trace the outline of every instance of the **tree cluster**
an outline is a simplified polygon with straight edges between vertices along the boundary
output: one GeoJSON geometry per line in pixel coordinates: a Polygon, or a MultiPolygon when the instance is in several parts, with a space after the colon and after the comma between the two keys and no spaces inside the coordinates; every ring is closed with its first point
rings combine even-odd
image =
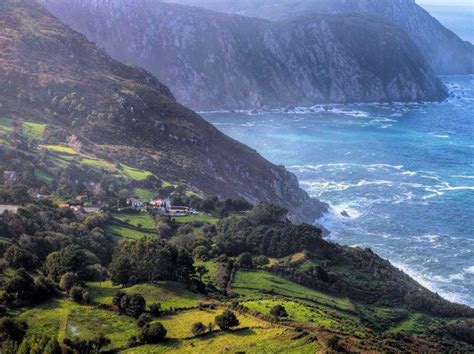
{"type": "Polygon", "coordinates": [[[111,279],[116,284],[127,285],[146,282],[151,283],[162,280],[180,281],[184,282],[189,280],[195,275],[194,261],[191,255],[187,252],[157,238],[143,238],[142,240],[122,242],[115,250],[110,268],[111,279]]]}

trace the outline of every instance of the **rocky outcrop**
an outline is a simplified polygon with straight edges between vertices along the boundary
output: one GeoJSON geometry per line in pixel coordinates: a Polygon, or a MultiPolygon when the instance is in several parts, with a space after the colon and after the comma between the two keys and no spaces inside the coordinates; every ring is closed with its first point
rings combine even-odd
{"type": "Polygon", "coordinates": [[[471,43],[464,41],[451,31],[446,28],[413,0],[279,0],[252,0],[251,2],[243,0],[222,0],[217,2],[210,0],[166,0],[172,2],[205,7],[220,11],[274,20],[282,20],[316,13],[335,14],[346,14],[350,13],[369,14],[379,16],[398,25],[406,31],[416,43],[427,60],[438,74],[474,74],[474,47],[471,43]]]}
{"type": "Polygon", "coordinates": [[[205,110],[221,108],[234,109],[272,108],[323,103],[442,100],[446,97],[446,91],[413,42],[404,31],[381,20],[368,19],[359,15],[319,15],[293,21],[276,22],[212,12],[207,10],[149,0],[67,0],[43,0],[47,8],[64,21],[102,47],[116,59],[145,68],[154,74],[171,89],[178,101],[194,109],[205,110]]]}
{"type": "Polygon", "coordinates": [[[288,208],[292,213],[294,220],[312,222],[324,212],[323,205],[315,204],[308,208],[309,213],[300,212],[302,206],[312,202],[307,193],[300,189],[296,177],[281,166],[275,166],[248,147],[224,135],[194,112],[178,104],[169,90],[145,70],[124,65],[114,60],[79,33],[73,31],[32,0],[3,0],[0,5],[0,116],[22,117],[47,123],[49,132],[68,143],[68,137],[75,136],[74,141],[80,141],[82,148],[95,155],[152,172],[164,180],[186,184],[208,195],[214,194],[224,197],[244,197],[253,202],[268,201],[288,208]]]}

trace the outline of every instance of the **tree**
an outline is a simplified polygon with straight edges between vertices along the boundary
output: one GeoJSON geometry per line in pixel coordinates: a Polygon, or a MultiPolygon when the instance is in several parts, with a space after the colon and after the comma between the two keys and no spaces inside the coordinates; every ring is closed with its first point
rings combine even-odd
{"type": "Polygon", "coordinates": [[[196,273],[198,274],[199,278],[199,279],[202,283],[202,276],[210,272],[208,270],[205,266],[201,265],[200,265],[196,267],[196,273]]]}
{"type": "Polygon", "coordinates": [[[25,335],[28,327],[26,322],[7,317],[0,318],[0,343],[8,340],[12,340],[16,342],[21,342],[25,335]]]}
{"type": "Polygon", "coordinates": [[[224,313],[215,317],[215,324],[221,328],[221,330],[227,330],[230,328],[238,326],[240,323],[236,316],[232,311],[228,310],[227,309],[224,313]]]}
{"type": "Polygon", "coordinates": [[[270,263],[269,259],[265,256],[262,255],[260,256],[255,257],[254,262],[255,265],[260,266],[268,265],[270,263]]]}
{"type": "Polygon", "coordinates": [[[246,252],[244,253],[243,253],[237,257],[235,265],[241,268],[246,269],[252,269],[253,267],[253,262],[251,254],[247,252],[246,252]]]}
{"type": "Polygon", "coordinates": [[[201,336],[206,332],[207,328],[202,322],[197,322],[192,325],[192,332],[194,336],[201,336]]]}
{"type": "Polygon", "coordinates": [[[35,268],[37,266],[38,262],[37,256],[27,250],[21,248],[15,245],[11,245],[5,252],[4,256],[10,266],[16,269],[23,268],[30,270],[35,268]]]}
{"type": "Polygon", "coordinates": [[[158,343],[163,340],[166,336],[167,332],[166,328],[159,322],[149,323],[144,326],[140,331],[139,338],[142,343],[149,344],[158,343]]]}
{"type": "Polygon", "coordinates": [[[59,283],[59,287],[64,291],[68,292],[77,282],[77,275],[74,273],[69,272],[62,275],[59,283]]]}
{"type": "Polygon", "coordinates": [[[284,318],[288,317],[288,314],[285,308],[281,305],[276,305],[270,310],[270,314],[275,317],[278,318],[284,318]]]}
{"type": "Polygon", "coordinates": [[[22,301],[33,301],[36,294],[36,287],[33,278],[23,269],[19,269],[16,273],[14,277],[8,281],[5,287],[6,293],[12,296],[17,300],[22,301]]]}
{"type": "Polygon", "coordinates": [[[113,284],[120,284],[124,286],[130,283],[130,271],[131,267],[129,259],[126,257],[114,257],[113,261],[110,267],[111,279],[113,284]]]}

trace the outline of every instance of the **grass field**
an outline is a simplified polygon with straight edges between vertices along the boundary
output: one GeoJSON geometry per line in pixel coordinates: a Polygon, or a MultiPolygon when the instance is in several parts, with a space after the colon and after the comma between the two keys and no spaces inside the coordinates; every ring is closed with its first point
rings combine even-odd
{"type": "MultiPolygon", "coordinates": [[[[210,323],[214,322],[216,316],[221,314],[224,311],[221,309],[214,310],[209,310],[205,311],[199,310],[195,310],[183,312],[177,315],[170,316],[159,318],[157,321],[162,323],[168,331],[167,338],[182,339],[190,337],[194,337],[191,330],[192,325],[197,322],[201,322],[206,325],[210,323]]],[[[269,328],[270,324],[249,315],[237,314],[240,324],[237,328],[250,327],[269,328]]]]}
{"type": "Polygon", "coordinates": [[[44,335],[51,337],[56,336],[61,343],[64,338],[72,338],[78,336],[84,339],[92,338],[102,333],[111,340],[111,343],[106,349],[118,348],[124,346],[130,337],[138,334],[138,329],[134,320],[128,317],[119,315],[111,311],[100,309],[90,306],[79,305],[70,301],[62,300],[56,300],[27,310],[20,314],[19,318],[28,322],[28,334],[44,335]]]}
{"type": "Polygon", "coordinates": [[[39,146],[50,151],[62,154],[77,155],[79,155],[71,148],[66,146],[60,145],[41,145],[39,146]]]}
{"type": "Polygon", "coordinates": [[[421,334],[425,333],[432,327],[440,324],[439,322],[440,320],[428,315],[420,313],[412,313],[406,320],[402,321],[389,329],[387,332],[395,333],[402,332],[414,334],[421,334]]]}
{"type": "Polygon", "coordinates": [[[267,292],[271,291],[277,294],[285,296],[298,298],[316,302],[345,310],[353,310],[353,306],[348,299],[329,295],[300,285],[273,274],[261,271],[257,272],[239,270],[235,275],[232,287],[237,294],[244,295],[260,295],[263,290],[267,292]]]}
{"type": "Polygon", "coordinates": [[[214,353],[225,353],[268,354],[272,353],[299,354],[303,354],[316,353],[318,349],[317,344],[307,337],[296,339],[298,335],[295,331],[277,327],[265,329],[244,329],[228,332],[219,332],[200,338],[185,341],[171,340],[159,345],[151,345],[143,346],[127,350],[126,353],[214,353]]]}
{"type": "Polygon", "coordinates": [[[155,303],[160,303],[164,309],[171,308],[187,308],[197,306],[200,299],[198,295],[193,293],[186,289],[184,284],[172,282],[161,282],[156,285],[147,284],[137,285],[127,288],[122,288],[119,286],[113,286],[110,281],[102,282],[103,283],[93,282],[87,283],[93,300],[99,303],[108,304],[112,304],[112,300],[117,291],[121,290],[129,294],[141,294],[145,299],[148,305],[155,303]]]}
{"type": "Polygon", "coordinates": [[[155,195],[155,193],[154,191],[150,189],[140,188],[134,188],[132,192],[134,196],[135,197],[143,201],[151,200],[155,195]]]}
{"type": "Polygon", "coordinates": [[[190,216],[182,217],[177,217],[173,218],[173,220],[179,223],[187,223],[195,221],[204,222],[210,223],[213,224],[217,223],[220,220],[216,217],[215,217],[207,215],[194,215],[190,216]]]}
{"type": "Polygon", "coordinates": [[[117,213],[112,215],[119,220],[123,222],[125,222],[131,225],[138,227],[140,224],[142,228],[149,229],[156,229],[156,225],[155,221],[151,215],[147,213],[136,213],[138,214],[130,213],[117,213]]]}
{"type": "Polygon", "coordinates": [[[114,236],[119,238],[134,239],[140,239],[147,236],[153,237],[157,237],[157,234],[153,233],[148,233],[143,231],[139,231],[129,228],[128,227],[116,224],[108,224],[105,228],[106,232],[114,236]]]}
{"type": "Polygon", "coordinates": [[[45,124],[36,123],[28,122],[23,122],[22,125],[22,133],[29,139],[33,139],[40,140],[42,139],[47,125],[45,124]]]}

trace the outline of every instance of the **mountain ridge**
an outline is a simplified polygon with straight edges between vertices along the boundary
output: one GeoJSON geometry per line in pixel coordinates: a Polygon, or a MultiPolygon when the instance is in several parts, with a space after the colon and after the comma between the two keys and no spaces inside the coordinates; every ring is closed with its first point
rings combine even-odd
{"type": "Polygon", "coordinates": [[[142,0],[125,2],[109,1],[98,2],[83,0],[64,2],[60,0],[42,0],[46,7],[65,22],[107,50],[115,59],[148,69],[170,88],[180,102],[196,110],[225,109],[263,109],[331,103],[443,100],[446,96],[446,89],[427,64],[409,37],[397,27],[379,20],[367,22],[363,15],[317,15],[309,19],[278,23],[260,19],[221,14],[198,8],[142,0]]]}
{"type": "Polygon", "coordinates": [[[254,203],[261,201],[270,201],[290,209],[295,220],[312,222],[326,210],[326,205],[310,198],[306,192],[299,188],[297,178],[283,167],[274,165],[264,159],[255,151],[223,134],[192,111],[178,104],[169,90],[145,70],[126,66],[112,59],[104,52],[91,43],[82,35],[69,29],[34,1],[30,0],[9,0],[0,4],[0,46],[2,50],[0,54],[0,94],[2,98],[1,115],[48,123],[48,133],[52,141],[66,143],[73,136],[81,141],[84,146],[98,156],[106,156],[109,160],[123,163],[152,172],[165,180],[185,182],[208,195],[216,194],[222,197],[243,197],[254,203]]]}
{"type": "Polygon", "coordinates": [[[423,7],[419,5],[413,0],[319,0],[315,1],[307,0],[300,1],[290,0],[279,0],[275,1],[259,0],[248,2],[244,0],[215,2],[211,1],[181,0],[165,0],[171,3],[179,3],[247,16],[263,18],[271,20],[279,20],[298,17],[304,15],[319,13],[333,14],[362,13],[380,16],[406,30],[418,46],[428,61],[438,74],[469,74],[474,73],[474,45],[460,38],[450,30],[445,27],[423,7]]]}

